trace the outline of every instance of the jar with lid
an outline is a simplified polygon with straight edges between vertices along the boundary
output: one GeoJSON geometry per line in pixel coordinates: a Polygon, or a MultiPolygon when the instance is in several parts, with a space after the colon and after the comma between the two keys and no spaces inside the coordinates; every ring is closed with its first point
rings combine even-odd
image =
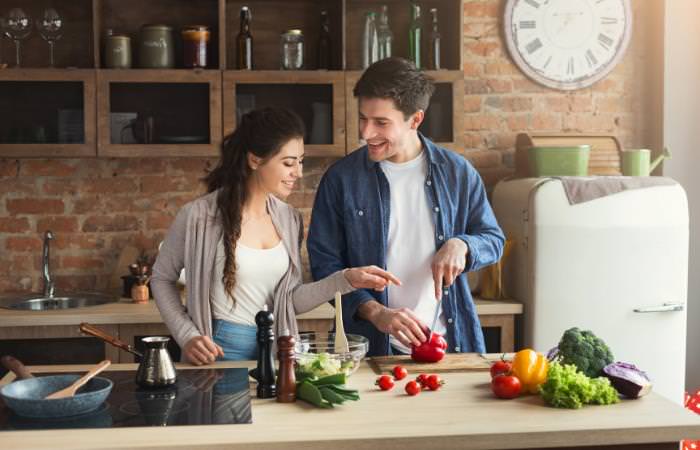
{"type": "Polygon", "coordinates": [[[183,65],[187,68],[206,68],[208,64],[208,44],[210,37],[210,32],[208,27],[201,25],[193,25],[182,28],[183,52],[183,65]]]}
{"type": "Polygon", "coordinates": [[[304,62],[304,37],[300,29],[291,29],[281,34],[280,48],[281,52],[281,69],[286,70],[299,70],[303,68],[304,62]]]}
{"type": "Polygon", "coordinates": [[[129,36],[121,35],[110,35],[105,38],[104,49],[104,63],[106,68],[115,69],[126,69],[131,68],[132,63],[131,48],[131,40],[129,36]]]}
{"type": "Polygon", "coordinates": [[[174,48],[172,27],[165,25],[144,25],[141,29],[139,48],[139,66],[142,68],[174,68],[174,48]]]}

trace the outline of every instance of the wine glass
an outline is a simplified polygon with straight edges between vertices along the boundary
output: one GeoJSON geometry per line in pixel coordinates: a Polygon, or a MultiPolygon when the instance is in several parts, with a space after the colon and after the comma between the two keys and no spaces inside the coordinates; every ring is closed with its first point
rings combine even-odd
{"type": "Polygon", "coordinates": [[[27,38],[31,33],[32,24],[31,19],[27,13],[20,8],[12,8],[9,12],[5,20],[5,34],[15,42],[16,52],[16,66],[21,67],[20,50],[21,41],[27,38]]]}
{"type": "Polygon", "coordinates": [[[36,26],[42,38],[49,44],[50,54],[50,67],[54,67],[54,43],[61,38],[63,34],[63,19],[54,8],[47,8],[44,12],[42,18],[36,20],[36,26]]]}

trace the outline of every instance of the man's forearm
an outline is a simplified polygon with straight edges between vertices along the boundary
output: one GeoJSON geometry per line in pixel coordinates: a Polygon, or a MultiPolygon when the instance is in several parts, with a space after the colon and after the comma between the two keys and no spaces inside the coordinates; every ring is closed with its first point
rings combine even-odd
{"type": "Polygon", "coordinates": [[[374,324],[375,323],[375,319],[381,312],[385,307],[375,300],[371,300],[364,303],[357,308],[357,314],[358,318],[369,321],[374,324]]]}

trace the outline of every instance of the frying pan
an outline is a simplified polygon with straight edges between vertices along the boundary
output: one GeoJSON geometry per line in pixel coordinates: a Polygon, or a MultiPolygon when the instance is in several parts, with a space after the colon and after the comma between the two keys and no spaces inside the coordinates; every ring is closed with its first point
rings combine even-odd
{"type": "MultiPolygon", "coordinates": [[[[20,416],[32,418],[45,419],[79,415],[96,410],[106,399],[112,390],[113,382],[109,379],[101,377],[94,377],[73,396],[59,399],[44,399],[47,395],[69,386],[78,379],[80,375],[67,374],[25,378],[11,383],[0,388],[0,394],[6,406],[20,416]]],[[[9,369],[18,374],[25,368],[19,361],[13,358],[3,358],[2,363],[9,369]]]]}

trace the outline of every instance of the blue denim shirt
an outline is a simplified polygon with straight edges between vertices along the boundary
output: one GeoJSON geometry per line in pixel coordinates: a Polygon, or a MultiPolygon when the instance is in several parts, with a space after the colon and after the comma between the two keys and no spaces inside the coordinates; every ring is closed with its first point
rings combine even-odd
{"type": "MultiPolygon", "coordinates": [[[[369,265],[385,268],[390,212],[390,185],[379,164],[369,159],[366,145],[333,164],[324,175],[317,190],[307,242],[312,275],[316,281],[344,268],[369,265]]],[[[420,134],[428,162],[425,190],[435,226],[435,235],[425,237],[434,240],[436,252],[449,238],[459,238],[468,245],[468,253],[465,271],[474,271],[498,261],[502,255],[504,236],[491,209],[481,177],[469,162],[462,156],[436,145],[420,134]]],[[[465,273],[462,273],[443,294],[443,311],[447,325],[448,350],[454,352],[485,352],[484,339],[465,273]]],[[[345,332],[366,336],[370,342],[369,355],[390,355],[389,337],[375,328],[373,324],[356,316],[358,306],[374,299],[384,306],[388,305],[387,292],[361,289],[345,295],[342,301],[345,332]]]]}

